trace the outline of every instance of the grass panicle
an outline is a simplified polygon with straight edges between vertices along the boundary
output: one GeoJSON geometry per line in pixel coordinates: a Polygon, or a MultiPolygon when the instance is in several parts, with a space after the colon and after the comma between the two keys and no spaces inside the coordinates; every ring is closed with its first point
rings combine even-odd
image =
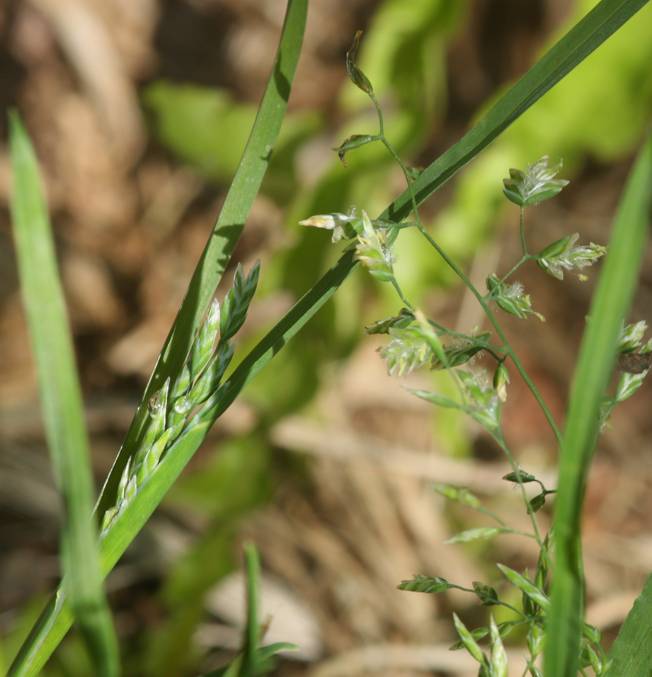
{"type": "Polygon", "coordinates": [[[141,444],[125,467],[119,482],[115,505],[108,508],[103,517],[102,533],[106,532],[119,514],[124,511],[139,489],[154,473],[166,449],[187,432],[193,418],[201,417],[202,407],[211,396],[217,392],[222,378],[233,354],[233,347],[230,340],[243,325],[258,282],[260,266],[257,262],[246,277],[239,265],[236,270],[233,285],[227,293],[221,311],[218,300],[213,301],[192,345],[190,353],[181,371],[182,386],[167,379],[161,389],[151,397],[149,405],[149,418],[141,444]],[[170,397],[170,392],[178,394],[176,398],[170,397]]]}
{"type": "MultiPolygon", "coordinates": [[[[617,215],[606,264],[598,287],[579,360],[563,440],[549,409],[519,359],[489,305],[493,301],[504,311],[525,321],[531,315],[544,319],[532,309],[531,299],[517,283],[506,284],[503,280],[527,262],[535,261],[545,270],[563,281],[563,271],[589,266],[606,253],[604,246],[575,247],[577,233],[552,243],[537,256],[528,254],[524,209],[555,197],[569,182],[555,178],[561,165],[550,167],[546,156],[523,171],[514,168],[505,182],[505,197],[519,206],[519,230],[523,255],[503,279],[494,273],[487,279],[487,295],[482,294],[421,224],[414,183],[421,177],[410,173],[385,135],[382,112],[366,76],[349,63],[358,48],[358,34],[347,57],[349,76],[369,96],[378,116],[379,131],[374,141],[382,143],[403,171],[411,201],[411,214],[418,230],[477,299],[498,336],[500,357],[491,383],[480,370],[456,369],[449,361],[439,336],[452,332],[417,311],[403,293],[392,266],[394,258],[391,247],[400,230],[394,227],[392,237],[362,210],[361,227],[354,224],[355,255],[375,279],[392,285],[408,312],[375,323],[373,333],[388,333],[390,342],[380,351],[391,374],[400,376],[422,367],[434,368],[434,355],[439,359],[459,390],[460,400],[421,389],[411,392],[439,407],[457,409],[469,415],[495,439],[513,469],[506,477],[518,485],[533,531],[522,535],[534,538],[541,550],[535,579],[499,563],[498,568],[510,584],[522,593],[522,610],[515,609],[527,626],[529,656],[525,670],[537,676],[543,635],[547,633],[544,667],[546,675],[573,675],[590,666],[596,675],[604,675],[609,664],[598,634],[583,622],[583,575],[580,518],[584,486],[594,444],[608,414],[615,405],[632,395],[640,387],[650,365],[621,375],[614,397],[605,395],[617,353],[646,360],[652,351],[652,341],[643,345],[644,323],[622,326],[632,296],[644,247],[652,204],[652,140],[645,146],[630,178],[617,215]],[[505,439],[501,422],[501,404],[508,396],[504,360],[512,361],[535,397],[562,447],[558,489],[550,492],[536,478],[520,470],[505,439]],[[541,535],[536,516],[550,494],[556,494],[554,542],[556,552],[551,604],[549,572],[551,537],[541,535]],[[533,481],[539,483],[541,492],[530,499],[523,486],[533,481]],[[422,331],[437,326],[439,333],[422,331]]],[[[475,637],[455,615],[454,621],[462,645],[480,665],[481,675],[505,674],[507,669],[500,634],[492,621],[488,634],[483,627],[481,635],[491,637],[491,659],[480,649],[475,637]]],[[[499,521],[500,526],[467,529],[446,542],[463,543],[514,532],[499,521]]],[[[439,593],[452,587],[442,579],[422,577],[401,584],[404,590],[439,593]]],[[[473,585],[482,602],[501,603],[487,585],[473,585]]],[[[473,344],[474,336],[462,336],[468,346],[473,344]]],[[[456,501],[461,492],[446,492],[456,501]]]]}

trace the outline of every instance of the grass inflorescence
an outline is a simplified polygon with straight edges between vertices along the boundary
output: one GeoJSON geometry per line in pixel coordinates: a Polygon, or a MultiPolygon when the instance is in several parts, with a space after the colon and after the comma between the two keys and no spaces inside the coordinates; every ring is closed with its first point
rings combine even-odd
{"type": "MultiPolygon", "coordinates": [[[[424,389],[412,389],[413,394],[439,407],[456,409],[468,415],[491,435],[512,468],[503,479],[518,486],[532,528],[528,533],[510,528],[504,519],[483,507],[479,499],[463,488],[438,486],[439,494],[484,513],[497,522],[497,526],[473,528],[458,533],[447,543],[462,543],[514,533],[536,540],[540,552],[534,575],[496,564],[507,583],[522,595],[520,608],[512,605],[491,586],[476,581],[470,589],[437,577],[419,575],[400,584],[401,590],[436,593],[455,588],[475,595],[483,606],[507,606],[519,620],[498,624],[490,613],[488,625],[470,631],[455,614],[453,622],[461,641],[454,648],[464,648],[479,664],[480,676],[503,677],[509,669],[502,639],[518,626],[525,629],[528,654],[524,673],[541,677],[541,659],[548,630],[554,635],[546,653],[547,674],[573,675],[590,667],[596,675],[606,675],[613,663],[602,646],[599,630],[583,622],[581,602],[582,569],[580,560],[556,559],[551,532],[542,534],[536,515],[557,492],[518,466],[502,430],[502,405],[507,400],[510,377],[505,363],[512,362],[539,404],[566,458],[572,453],[576,422],[581,421],[572,403],[564,436],[541,394],[513,348],[493,308],[522,320],[545,318],[533,308],[531,296],[518,281],[507,281],[523,266],[532,262],[561,282],[565,272],[576,272],[582,280],[586,279],[585,270],[607,254],[607,247],[593,243],[578,246],[578,233],[569,234],[533,254],[528,247],[526,210],[558,195],[570,182],[557,176],[562,164],[551,165],[548,157],[542,157],[523,170],[512,168],[503,183],[504,196],[519,208],[519,233],[521,256],[502,277],[493,272],[486,280],[486,293],[482,293],[428,231],[420,219],[417,198],[418,171],[406,166],[385,134],[382,111],[370,80],[355,63],[361,34],[357,34],[347,56],[347,71],[352,82],[369,97],[378,117],[378,133],[353,135],[335,150],[343,162],[347,153],[370,143],[382,143],[405,176],[411,210],[400,223],[371,219],[363,209],[352,208],[344,220],[341,213],[323,214],[303,220],[304,225],[333,229],[333,242],[347,239],[357,261],[377,280],[391,285],[403,306],[398,315],[375,322],[367,332],[388,335],[388,343],[379,351],[391,376],[402,376],[419,369],[444,369],[451,377],[459,393],[457,398],[424,389]],[[393,245],[403,228],[414,227],[478,300],[495,333],[462,334],[426,317],[405,295],[395,274],[393,245]],[[570,574],[574,578],[576,604],[565,609],[552,598],[570,574]],[[480,352],[494,359],[493,377],[471,363],[480,352]],[[540,492],[530,497],[524,485],[539,484],[540,492]],[[491,649],[487,654],[477,642],[488,638],[491,649]],[[574,615],[576,632],[570,624],[574,615]]],[[[645,322],[622,327],[618,338],[613,329],[627,312],[633,274],[619,282],[612,263],[601,280],[601,290],[615,284],[610,296],[613,303],[606,325],[614,335],[592,351],[603,359],[603,378],[591,394],[597,406],[581,422],[586,432],[583,465],[584,473],[597,436],[617,404],[632,396],[649,372],[652,341],[644,342],[645,322]],[[607,394],[608,375],[618,353],[621,373],[614,395],[607,394]]],[[[636,172],[630,180],[621,211],[632,202],[638,226],[646,222],[644,214],[635,212],[649,202],[649,190],[635,193],[639,180],[636,172]]],[[[575,522],[572,534],[566,524],[557,524],[555,542],[560,547],[560,534],[567,534],[563,553],[576,549],[580,536],[579,522],[575,522]]],[[[559,498],[562,507],[573,505],[577,517],[582,494],[570,499],[564,491],[559,498]]],[[[573,487],[582,486],[561,466],[560,485],[573,487]]],[[[599,290],[596,313],[605,312],[599,290]]],[[[646,166],[646,150],[638,166],[646,166]]],[[[601,321],[591,319],[590,327],[601,321]]]]}

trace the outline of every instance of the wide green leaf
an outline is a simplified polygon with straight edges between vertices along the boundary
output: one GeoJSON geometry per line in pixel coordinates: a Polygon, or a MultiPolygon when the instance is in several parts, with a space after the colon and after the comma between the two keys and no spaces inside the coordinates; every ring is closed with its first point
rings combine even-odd
{"type": "Polygon", "coordinates": [[[11,207],[21,287],[36,366],[46,434],[53,467],[64,508],[61,541],[61,555],[65,589],[99,675],[116,675],[119,671],[117,643],[107,603],[103,592],[98,551],[98,539],[92,515],[94,492],[83,406],[65,304],[57,267],[54,244],[36,158],[30,140],[16,112],[10,115],[10,143],[13,184],[11,207]]]}
{"type": "Polygon", "coordinates": [[[645,247],[652,205],[652,140],[647,141],[630,176],[616,216],[604,266],[591,307],[586,331],[582,343],[577,367],[575,371],[563,441],[555,506],[554,527],[556,561],[544,665],[546,676],[573,677],[577,674],[584,605],[584,580],[581,550],[581,514],[587,475],[600,427],[600,408],[612,374],[622,324],[631,304],[645,247]]]}

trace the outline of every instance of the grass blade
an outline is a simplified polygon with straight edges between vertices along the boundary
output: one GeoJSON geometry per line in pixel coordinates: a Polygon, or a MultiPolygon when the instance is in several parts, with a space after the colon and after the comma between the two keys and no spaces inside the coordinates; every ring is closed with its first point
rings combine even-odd
{"type": "Polygon", "coordinates": [[[584,585],[581,551],[581,514],[586,478],[599,431],[600,407],[613,370],[618,339],[624,317],[628,311],[635,288],[644,251],[652,204],[652,137],[644,146],[631,173],[619,205],[605,262],[591,308],[573,381],[561,454],[554,520],[556,562],[544,665],[546,675],[564,677],[577,675],[579,648],[582,630],[584,585]]]}
{"type": "Polygon", "coordinates": [[[255,546],[250,542],[244,545],[245,556],[247,589],[247,615],[242,668],[240,674],[244,676],[257,673],[257,653],[260,642],[260,629],[258,616],[259,610],[260,560],[255,546]]]}
{"type": "Polygon", "coordinates": [[[287,10],[275,61],[245,149],[217,220],[194,272],[184,299],[165,343],[125,440],[103,487],[98,504],[98,512],[100,516],[113,501],[120,476],[142,431],[147,409],[146,404],[151,394],[159,389],[168,377],[176,376],[190,347],[193,336],[215,292],[241,233],[268,166],[287,106],[292,82],[300,53],[307,13],[307,0],[288,0],[287,10]]]}
{"type": "Polygon", "coordinates": [[[98,540],[92,515],[93,499],[93,484],[89,461],[89,448],[81,396],[62,288],[60,284],[48,214],[41,186],[37,161],[28,136],[17,114],[10,113],[10,142],[13,185],[11,204],[20,279],[32,346],[36,361],[45,428],[51,459],[64,507],[61,540],[61,558],[65,587],[77,620],[99,675],[116,675],[119,671],[118,649],[112,622],[102,587],[98,551],[98,540]]]}
{"type": "Polygon", "coordinates": [[[650,628],[652,628],[652,575],[647,580],[642,592],[635,602],[626,619],[609,653],[609,657],[613,662],[607,673],[608,677],[617,677],[622,674],[631,677],[649,677],[652,660],[652,644],[650,640],[650,628]]]}
{"type": "MultiPolygon", "coordinates": [[[[336,265],[323,276],[268,333],[239,365],[225,384],[204,421],[198,422],[194,430],[170,448],[156,470],[127,508],[116,520],[101,543],[102,563],[105,572],[110,571],[131,541],[145,523],[200,445],[213,422],[232,402],[247,382],[267,364],[280,349],[304,326],[335,292],[356,264],[351,252],[345,252],[336,265]]],[[[418,201],[422,202],[440,187],[575,66],[603,42],[648,1],[646,0],[602,0],[599,5],[562,39],[520,80],[511,88],[465,136],[425,170],[416,184],[418,201]]],[[[14,664],[12,675],[35,675],[64,636],[70,624],[70,612],[60,592],[48,605],[14,664]]],[[[129,452],[130,445],[139,435],[143,412],[139,412],[104,488],[100,511],[110,503],[129,452]]],[[[162,357],[146,393],[153,393],[152,383],[160,384],[171,369],[170,347],[175,331],[174,326],[162,357]]],[[[383,218],[399,220],[408,214],[410,209],[410,194],[406,191],[384,211],[383,218]]],[[[186,302],[192,304],[190,290],[186,302]]],[[[193,317],[202,315],[197,311],[193,317]]]]}

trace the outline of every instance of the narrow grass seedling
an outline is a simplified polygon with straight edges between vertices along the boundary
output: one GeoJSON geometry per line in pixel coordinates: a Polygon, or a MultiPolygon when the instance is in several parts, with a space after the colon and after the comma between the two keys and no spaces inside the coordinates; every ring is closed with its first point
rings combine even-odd
{"type": "Polygon", "coordinates": [[[243,647],[241,653],[225,667],[208,673],[203,677],[261,677],[273,671],[276,665],[276,655],[281,652],[293,651],[297,649],[296,645],[290,643],[280,642],[267,645],[262,645],[263,635],[259,614],[260,564],[258,552],[253,544],[246,544],[244,548],[246,575],[247,619],[243,639],[243,647]]]}

